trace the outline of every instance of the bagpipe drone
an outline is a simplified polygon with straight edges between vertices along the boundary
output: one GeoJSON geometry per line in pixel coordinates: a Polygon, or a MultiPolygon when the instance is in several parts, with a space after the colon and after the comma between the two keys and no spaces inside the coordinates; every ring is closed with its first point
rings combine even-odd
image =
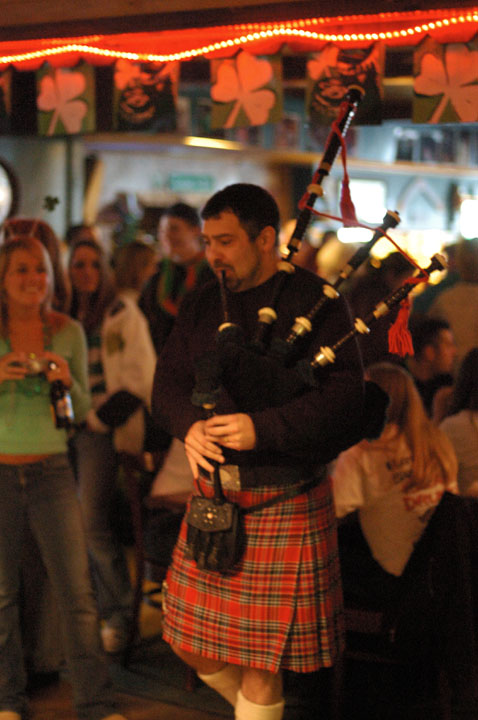
{"type": "MultiPolygon", "coordinates": [[[[400,217],[396,211],[387,211],[380,226],[374,229],[371,239],[359,248],[343,269],[335,283],[325,282],[313,306],[297,317],[285,338],[274,337],[269,342],[269,333],[277,318],[277,304],[288,277],[296,271],[292,258],[299,248],[312,216],[324,214],[314,210],[314,202],[323,195],[322,182],[329,174],[334,161],[341,149],[344,174],[341,203],[341,220],[347,225],[358,225],[349,192],[344,137],[363,95],[362,88],[351,85],[340,107],[338,116],[332,126],[321,161],[299,205],[300,212],[285,255],[279,262],[270,303],[258,311],[258,325],[256,335],[251,342],[246,342],[241,328],[230,322],[223,277],[220,283],[224,322],[218,328],[215,350],[201,358],[196,368],[196,384],[192,397],[193,404],[212,410],[216,404],[223,375],[238,377],[235,395],[241,412],[249,412],[269,407],[278,407],[311,388],[320,386],[322,369],[333,364],[341,350],[358,335],[369,333],[374,323],[395,308],[400,307],[397,318],[389,335],[391,351],[402,355],[414,353],[407,327],[409,295],[417,283],[426,282],[431,272],[445,269],[446,263],[440,255],[433,256],[428,267],[423,269],[388,237],[387,231],[399,225],[400,217]],[[315,322],[340,295],[341,287],[367,258],[376,242],[385,235],[416,269],[403,285],[386,297],[364,318],[355,318],[353,326],[345,335],[329,345],[323,345],[312,359],[296,359],[301,356],[297,349],[313,329],[315,322]]],[[[355,443],[364,437],[371,438],[381,433],[387,399],[376,385],[366,382],[361,426],[357,428],[355,443]]]]}

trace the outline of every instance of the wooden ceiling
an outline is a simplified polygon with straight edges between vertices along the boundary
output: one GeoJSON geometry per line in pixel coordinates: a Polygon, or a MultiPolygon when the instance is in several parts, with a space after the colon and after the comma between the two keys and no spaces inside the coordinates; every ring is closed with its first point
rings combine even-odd
{"type": "Polygon", "coordinates": [[[316,17],[334,17],[359,13],[392,12],[402,12],[438,8],[474,7],[477,3],[470,0],[381,0],[379,9],[367,0],[290,0],[286,2],[273,0],[261,0],[260,4],[247,0],[60,0],[0,0],[1,17],[0,40],[11,40],[131,32],[152,31],[267,21],[316,17]]]}

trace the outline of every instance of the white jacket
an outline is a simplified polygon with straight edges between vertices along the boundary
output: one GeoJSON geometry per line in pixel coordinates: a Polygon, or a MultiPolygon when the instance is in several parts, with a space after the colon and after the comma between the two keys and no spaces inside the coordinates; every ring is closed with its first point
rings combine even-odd
{"type": "MultiPolygon", "coordinates": [[[[132,290],[122,290],[106,313],[101,330],[101,355],[108,398],[120,390],[126,390],[141,399],[147,408],[151,408],[151,397],[156,361],[156,354],[151,338],[147,321],[137,303],[138,293],[132,290]]],[[[141,407],[122,425],[114,430],[115,447],[119,451],[130,452],[134,454],[141,452],[144,435],[144,415],[141,407]]],[[[88,420],[90,427],[101,432],[110,429],[91,411],[88,420]]]]}

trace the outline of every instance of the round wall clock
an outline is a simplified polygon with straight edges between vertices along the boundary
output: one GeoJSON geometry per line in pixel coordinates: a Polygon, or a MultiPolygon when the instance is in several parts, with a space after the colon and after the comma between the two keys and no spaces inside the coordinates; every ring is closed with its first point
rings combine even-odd
{"type": "Polygon", "coordinates": [[[17,209],[19,193],[18,192],[18,182],[15,174],[7,162],[0,158],[0,226],[5,220],[5,219],[15,214],[17,209]]]}

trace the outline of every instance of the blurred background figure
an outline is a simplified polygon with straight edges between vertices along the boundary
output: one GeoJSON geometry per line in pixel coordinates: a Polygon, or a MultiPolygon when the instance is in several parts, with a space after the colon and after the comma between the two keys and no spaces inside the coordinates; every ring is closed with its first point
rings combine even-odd
{"type": "Polygon", "coordinates": [[[62,249],[60,241],[51,227],[48,223],[41,219],[35,218],[18,218],[16,217],[7,219],[3,226],[4,237],[7,241],[11,236],[22,237],[36,237],[46,248],[51,260],[54,276],[54,296],[52,302],[52,308],[61,312],[67,312],[69,307],[71,292],[68,278],[63,265],[62,258],[62,249]]]}
{"type": "MultiPolygon", "coordinates": [[[[138,241],[134,241],[117,249],[113,259],[114,277],[117,294],[115,300],[106,312],[101,330],[101,354],[106,386],[106,398],[104,404],[87,414],[88,429],[112,434],[114,452],[139,456],[143,454],[150,415],[152,386],[156,363],[156,356],[147,321],[138,304],[139,294],[156,269],[156,256],[153,247],[138,241]]],[[[114,526],[112,516],[108,517],[114,486],[106,487],[103,481],[103,493],[90,487],[91,492],[88,511],[93,520],[96,538],[103,540],[103,549],[109,545],[109,566],[103,565],[110,573],[102,576],[103,598],[109,593],[109,605],[100,604],[101,613],[105,620],[102,629],[103,646],[106,651],[114,654],[123,650],[129,637],[132,617],[132,593],[127,565],[118,525],[114,526]],[[116,586],[108,584],[116,580],[116,586]],[[116,594],[110,593],[115,586],[116,594]]],[[[99,542],[96,549],[101,552],[99,542]]]]}
{"type": "MultiPolygon", "coordinates": [[[[317,274],[317,267],[316,258],[319,240],[318,233],[314,230],[314,226],[312,225],[307,228],[305,236],[302,239],[299,249],[294,253],[293,260],[294,264],[317,274]]],[[[297,222],[294,217],[283,224],[280,230],[279,237],[279,246],[281,254],[287,254],[287,246],[294,232],[297,222]]]]}
{"type": "Polygon", "coordinates": [[[396,251],[379,260],[375,259],[366,261],[351,277],[347,289],[347,298],[357,316],[363,317],[374,308],[377,303],[402,285],[405,280],[413,274],[414,268],[402,253],[396,251]]]}
{"type": "Polygon", "coordinates": [[[100,240],[106,251],[110,255],[114,254],[114,249],[128,244],[136,239],[141,231],[140,229],[143,213],[142,209],[135,192],[125,192],[121,191],[116,193],[114,199],[96,212],[95,226],[100,236],[100,240]]]}
{"type": "Polygon", "coordinates": [[[457,350],[457,365],[461,362],[468,351],[478,345],[478,237],[470,240],[463,239],[459,242],[456,252],[456,266],[460,279],[449,288],[443,291],[434,301],[429,309],[428,314],[446,320],[449,324],[455,339],[457,350]]]}
{"type": "Polygon", "coordinates": [[[306,237],[304,238],[301,243],[299,250],[294,255],[293,260],[294,264],[316,274],[317,274],[317,264],[316,262],[317,248],[310,244],[306,237]]]}
{"type": "MultiPolygon", "coordinates": [[[[101,328],[107,310],[115,298],[115,291],[112,274],[105,252],[99,244],[93,239],[79,240],[71,246],[68,269],[72,290],[72,298],[70,310],[70,315],[81,323],[85,331],[88,345],[88,376],[93,408],[100,407],[106,396],[106,385],[101,354],[101,328]]],[[[91,438],[96,448],[101,442],[100,438],[91,438]]],[[[104,464],[104,469],[107,474],[108,464],[105,457],[104,464]]],[[[103,443],[107,442],[106,438],[102,438],[103,443]]]]}
{"type": "Polygon", "coordinates": [[[181,302],[186,294],[198,286],[214,277],[205,259],[200,237],[201,229],[199,215],[195,209],[184,203],[177,203],[163,212],[158,225],[158,241],[162,257],[157,270],[145,287],[139,301],[139,306],[147,317],[153,342],[158,354],[160,353],[175,321],[181,302]]]}
{"type": "Polygon", "coordinates": [[[397,364],[379,363],[367,368],[367,378],[378,384],[390,397],[385,428],[378,439],[370,441],[366,440],[340,454],[332,471],[335,508],[339,519],[358,510],[358,523],[345,524],[339,535],[339,545],[346,602],[354,599],[367,600],[380,607],[383,602],[393,599],[396,578],[401,575],[417,541],[421,536],[433,511],[445,491],[457,493],[457,463],[453,448],[445,435],[427,417],[417,390],[409,373],[397,364]]]}
{"type": "MultiPolygon", "coordinates": [[[[157,271],[147,284],[140,298],[139,305],[147,317],[156,352],[159,355],[173,327],[182,301],[189,292],[215,277],[205,258],[201,240],[201,223],[198,212],[192,207],[184,203],[177,203],[163,212],[158,225],[158,239],[161,257],[157,271]]],[[[158,448],[157,441],[162,450],[156,476],[150,491],[150,497],[159,500],[170,494],[187,494],[192,491],[193,479],[182,441],[175,438],[170,439],[170,448],[164,431],[155,429],[151,445],[158,448]]],[[[162,508],[150,510],[146,522],[146,541],[149,556],[169,557],[178,533],[182,515],[162,508]]]]}
{"type": "MultiPolygon", "coordinates": [[[[76,479],[86,533],[92,576],[101,618],[105,627],[110,620],[122,627],[127,625],[132,600],[129,578],[120,542],[113,532],[109,515],[112,511],[112,501],[116,486],[118,465],[117,456],[114,448],[112,432],[99,434],[85,425],[76,432],[72,442],[76,479]]],[[[115,294],[110,268],[104,252],[100,245],[93,239],[78,240],[71,248],[68,267],[72,288],[71,316],[81,322],[86,334],[88,349],[88,380],[94,409],[99,408],[106,398],[106,384],[101,352],[101,328],[107,310],[113,301],[115,294]]]]}
{"type": "Polygon", "coordinates": [[[316,257],[317,273],[323,278],[331,283],[335,282],[344,266],[356,251],[358,246],[353,243],[344,243],[339,240],[336,231],[330,230],[323,233],[318,244],[318,248],[316,257]]]}
{"type": "Polygon", "coordinates": [[[407,357],[406,362],[407,367],[412,376],[428,415],[437,421],[443,417],[443,408],[447,402],[452,390],[454,365],[457,351],[454,338],[449,323],[445,320],[426,316],[412,315],[409,322],[409,327],[413,341],[414,355],[407,357]]]}
{"type": "Polygon", "coordinates": [[[445,247],[441,254],[445,255],[447,262],[447,268],[443,278],[438,283],[426,285],[424,290],[418,294],[414,296],[411,312],[419,314],[426,314],[429,310],[432,304],[442,292],[456,284],[460,278],[460,275],[457,268],[456,259],[458,243],[454,243],[445,247]]]}
{"type": "MultiPolygon", "coordinates": [[[[413,274],[414,268],[400,252],[393,252],[381,260],[368,260],[351,278],[343,292],[351,307],[353,316],[363,319],[383,300],[397,289],[413,274]]],[[[362,352],[364,367],[368,367],[371,363],[383,361],[400,361],[399,357],[390,353],[389,348],[388,332],[395,320],[400,308],[396,307],[386,315],[377,319],[371,326],[370,331],[367,335],[359,334],[358,339],[362,352]]]]}
{"type": "Polygon", "coordinates": [[[474,497],[478,497],[478,346],[467,353],[459,369],[450,402],[450,406],[446,417],[440,425],[441,430],[445,433],[453,445],[458,461],[458,485],[460,494],[474,497]]]}
{"type": "Polygon", "coordinates": [[[92,240],[95,242],[99,242],[96,230],[93,226],[85,224],[77,224],[69,226],[65,234],[65,243],[69,249],[70,248],[82,240],[92,240]]]}
{"type": "Polygon", "coordinates": [[[114,277],[117,297],[106,313],[103,323],[101,348],[108,401],[93,417],[114,428],[114,442],[116,450],[136,454],[142,454],[146,428],[144,411],[150,409],[152,385],[156,362],[156,356],[147,321],[138,304],[141,291],[156,269],[156,258],[154,248],[139,241],[134,241],[117,249],[113,259],[114,277]],[[118,414],[121,410],[123,422],[118,414]]]}

